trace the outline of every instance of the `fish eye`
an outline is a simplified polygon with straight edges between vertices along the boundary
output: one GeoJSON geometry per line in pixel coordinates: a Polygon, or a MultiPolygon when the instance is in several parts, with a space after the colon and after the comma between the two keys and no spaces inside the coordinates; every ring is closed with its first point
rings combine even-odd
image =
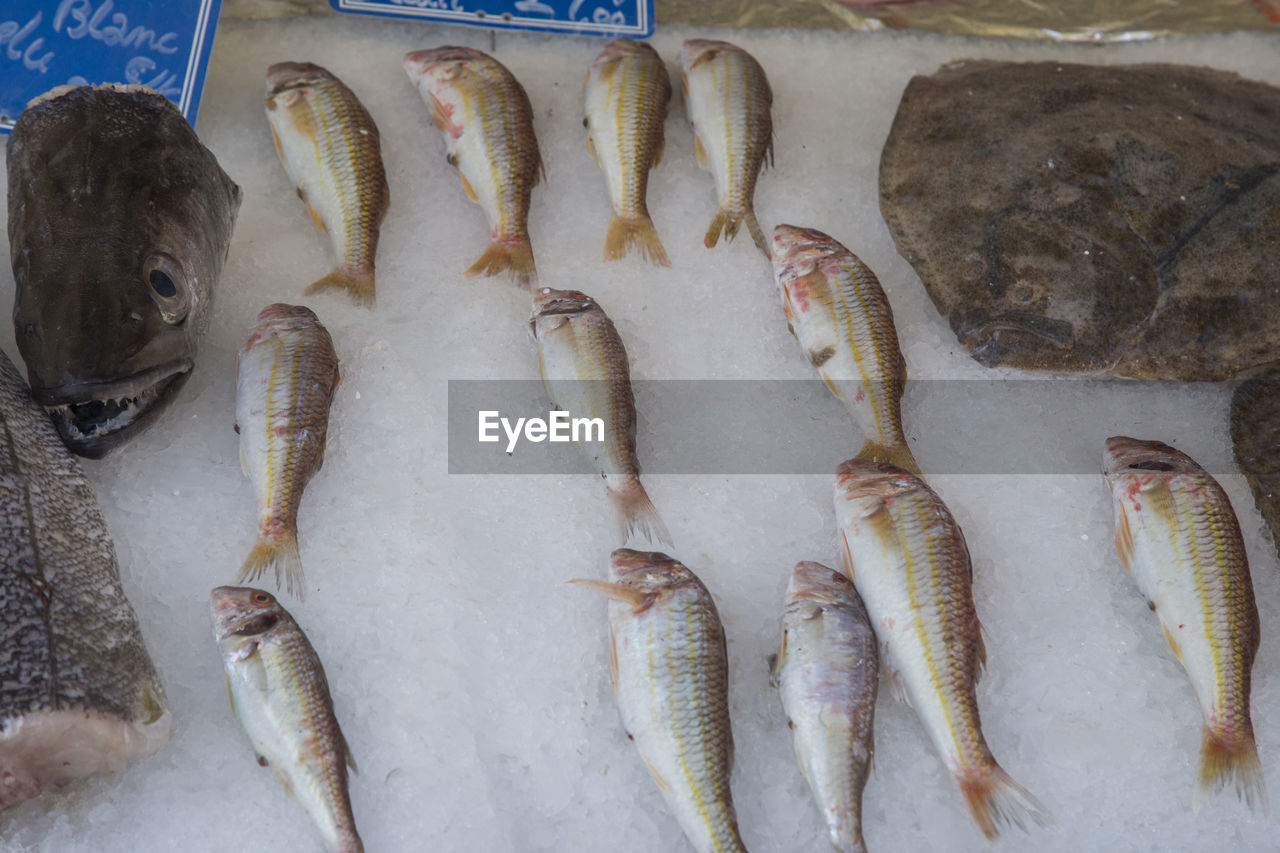
{"type": "Polygon", "coordinates": [[[1160,461],[1149,460],[1130,464],[1128,468],[1136,470],[1148,470],[1166,472],[1172,471],[1176,468],[1171,464],[1160,461]]]}
{"type": "Polygon", "coordinates": [[[266,605],[272,603],[274,599],[270,594],[263,591],[254,591],[250,597],[252,602],[256,604],[266,605]]]}
{"type": "Polygon", "coordinates": [[[181,267],[175,259],[165,253],[156,253],[147,258],[143,267],[143,277],[147,284],[150,296],[159,308],[163,321],[171,325],[177,325],[184,321],[190,309],[189,289],[186,278],[181,267]]]}

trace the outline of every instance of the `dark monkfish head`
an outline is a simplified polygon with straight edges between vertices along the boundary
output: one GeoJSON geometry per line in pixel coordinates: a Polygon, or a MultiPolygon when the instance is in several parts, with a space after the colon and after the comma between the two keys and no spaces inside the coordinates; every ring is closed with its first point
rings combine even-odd
{"type": "Polygon", "coordinates": [[[209,324],[214,287],[225,259],[242,194],[170,101],[143,86],[60,87],[31,102],[19,118],[8,143],[8,232],[16,287],[13,314],[18,347],[26,364],[33,398],[49,411],[67,447],[81,455],[98,458],[152,421],[174,396],[193,368],[197,342],[209,324]]]}

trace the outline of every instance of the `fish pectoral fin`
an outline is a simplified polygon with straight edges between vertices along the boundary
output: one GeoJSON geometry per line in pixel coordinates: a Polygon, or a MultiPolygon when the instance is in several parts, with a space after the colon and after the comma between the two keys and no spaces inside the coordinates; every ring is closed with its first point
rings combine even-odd
{"type": "Polygon", "coordinates": [[[580,584],[588,588],[602,593],[615,600],[621,601],[631,605],[636,613],[644,612],[656,601],[657,595],[642,592],[631,586],[593,579],[573,579],[568,583],[580,584]]]}
{"type": "Polygon", "coordinates": [[[459,174],[462,186],[468,198],[473,202],[479,204],[480,202],[478,195],[468,180],[465,174],[460,171],[459,174]]]}
{"type": "Polygon", "coordinates": [[[589,131],[587,141],[588,150],[593,161],[598,161],[598,158],[593,138],[589,131]]]}
{"type": "Polygon", "coordinates": [[[847,538],[842,531],[840,536],[841,556],[844,573],[851,581],[854,577],[854,564],[847,538]]]}
{"type": "Polygon", "coordinates": [[[234,695],[232,689],[229,675],[224,675],[224,679],[229,703],[234,715],[236,711],[236,705],[234,695]]]}
{"type": "Polygon", "coordinates": [[[784,627],[778,652],[769,656],[770,677],[772,685],[776,687],[779,686],[781,671],[786,664],[787,658],[788,633],[784,627]]]}
{"type": "MultiPolygon", "coordinates": [[[[884,670],[887,681],[888,680],[891,691],[895,697],[909,707],[913,706],[906,686],[905,681],[898,672],[890,667],[885,666],[884,670]]],[[[882,660],[887,656],[887,642],[882,652],[882,660]]]]}
{"type": "Polygon", "coordinates": [[[299,198],[303,201],[315,227],[323,233],[328,235],[328,230],[321,215],[312,205],[306,193],[299,187],[298,192],[299,198]]]}
{"type": "Polygon", "coordinates": [[[273,123],[271,126],[270,124],[274,147],[281,162],[285,163],[285,156],[282,150],[282,146],[279,135],[273,123]]]}
{"type": "Polygon", "coordinates": [[[444,133],[448,133],[451,122],[447,111],[441,101],[433,93],[428,93],[430,99],[431,115],[432,122],[437,129],[444,133]]]}
{"type": "MultiPolygon", "coordinates": [[[[641,758],[653,779],[660,789],[665,793],[670,792],[670,786],[645,755],[641,752],[641,758]]],[[[634,740],[630,733],[627,733],[629,739],[634,740]]]]}
{"type": "Polygon", "coordinates": [[[1134,552],[1134,544],[1127,514],[1120,511],[1115,526],[1115,544],[1117,555],[1125,569],[1131,572],[1131,563],[1134,552]]]}
{"type": "Polygon", "coordinates": [[[704,147],[699,137],[695,136],[695,152],[696,160],[699,166],[705,169],[709,169],[709,159],[704,147]]]}
{"type": "MultiPolygon", "coordinates": [[[[1181,664],[1182,660],[1180,646],[1178,642],[1166,626],[1162,624],[1161,627],[1166,641],[1177,659],[1181,664]]],[[[1151,608],[1154,610],[1154,606],[1151,608]]]]}

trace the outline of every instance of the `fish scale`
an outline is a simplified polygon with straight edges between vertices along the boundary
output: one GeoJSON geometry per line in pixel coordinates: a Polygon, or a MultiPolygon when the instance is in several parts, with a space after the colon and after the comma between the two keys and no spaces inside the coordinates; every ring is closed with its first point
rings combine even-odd
{"type": "Polygon", "coordinates": [[[1251,808],[1267,810],[1267,795],[1256,748],[1250,712],[1251,672],[1259,641],[1259,622],[1244,544],[1233,508],[1218,483],[1188,456],[1162,443],[1117,436],[1107,439],[1103,470],[1113,495],[1117,553],[1159,619],[1165,638],[1189,677],[1204,717],[1200,764],[1192,803],[1198,808],[1207,796],[1231,784],[1251,808]]]}
{"type": "Polygon", "coordinates": [[[976,685],[985,657],[972,591],[972,568],[964,537],[946,505],[918,476],[890,464],[851,458],[838,469],[835,487],[835,506],[843,550],[844,568],[865,603],[895,689],[914,709],[962,793],[977,827],[991,840],[998,836],[1001,823],[1023,825],[1025,816],[1042,824],[1051,819],[1042,805],[1003,771],[990,751],[982,731],[976,697],[976,685]]]}
{"type": "Polygon", "coordinates": [[[577,582],[609,595],[612,682],[624,726],[693,848],[700,853],[741,853],[745,850],[739,834],[730,790],[733,744],[728,708],[728,670],[723,627],[709,592],[691,571],[666,554],[619,549],[611,555],[610,582],[583,580],[577,582]]]}

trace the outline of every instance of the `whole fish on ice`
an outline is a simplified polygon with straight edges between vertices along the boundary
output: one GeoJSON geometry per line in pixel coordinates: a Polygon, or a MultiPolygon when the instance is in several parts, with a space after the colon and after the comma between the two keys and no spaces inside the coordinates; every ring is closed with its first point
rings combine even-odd
{"type": "Polygon", "coordinates": [[[906,379],[905,362],[901,354],[891,308],[876,275],[849,250],[821,231],[781,224],[774,229],[772,261],[789,328],[832,393],[846,406],[866,438],[857,456],[862,459],[889,462],[914,473],[920,472],[905,438],[901,421],[901,401],[906,379]]]}
{"type": "Polygon", "coordinates": [[[729,786],[734,750],[728,710],[728,667],[724,632],[714,602],[702,582],[683,564],[663,553],[618,549],[611,554],[610,581],[584,580],[574,581],[609,595],[610,659],[612,682],[624,727],[695,851],[699,853],[744,853],[729,786]]]}
{"type": "Polygon", "coordinates": [[[613,215],[606,238],[604,260],[618,260],[634,248],[648,260],[656,264],[671,266],[651,219],[646,201],[649,172],[660,161],[664,143],[663,127],[672,90],[666,68],[656,51],[649,44],[619,38],[605,47],[589,68],[586,86],[586,125],[590,152],[604,173],[613,207],[613,215]]]}
{"type": "Polygon", "coordinates": [[[538,344],[540,371],[547,393],[558,409],[568,411],[571,418],[600,418],[603,422],[603,439],[577,442],[605,483],[623,528],[621,532],[624,541],[639,532],[651,540],[670,544],[670,536],[640,481],[640,467],[635,451],[636,416],[626,351],[611,320],[594,300],[580,292],[543,288],[535,297],[531,325],[538,344]]]}
{"type": "Polygon", "coordinates": [[[154,420],[173,398],[193,369],[198,340],[209,324],[214,290],[228,250],[242,194],[170,100],[141,85],[58,87],[32,101],[20,115],[8,140],[8,234],[16,288],[13,314],[16,342],[27,367],[32,397],[49,412],[69,449],[81,455],[98,458],[154,420]]]}
{"type": "Polygon", "coordinates": [[[1250,714],[1251,672],[1259,641],[1259,619],[1243,540],[1233,508],[1221,486],[1191,458],[1164,443],[1117,436],[1106,439],[1103,472],[1113,494],[1116,551],[1160,621],[1167,642],[1190,678],[1204,717],[1199,770],[1192,803],[1197,807],[1210,795],[1230,785],[1251,808],[1267,810],[1267,797],[1250,714]]]}
{"type": "Polygon", "coordinates": [[[297,514],[305,486],[322,465],[327,436],[329,411],[339,378],[338,360],[330,335],[310,308],[277,303],[262,309],[237,358],[236,429],[239,435],[241,466],[255,489],[259,519],[259,536],[240,572],[240,581],[257,579],[267,568],[274,568],[278,585],[283,577],[289,591],[302,594],[303,576],[297,541],[297,514]]]}
{"type": "Polygon", "coordinates": [[[329,853],[363,853],[363,845],[357,831],[349,798],[347,768],[355,766],[335,715],[330,692],[321,661],[301,628],[272,595],[258,589],[224,586],[212,590],[211,597],[214,636],[222,655],[228,691],[234,714],[249,739],[261,765],[272,769],[281,783],[303,807],[322,834],[329,853]]]}
{"type": "Polygon", "coordinates": [[[757,181],[767,159],[772,164],[773,151],[772,92],[764,71],[754,57],[741,48],[723,41],[693,39],[684,42],[681,54],[682,82],[687,115],[695,133],[695,151],[698,164],[712,172],[718,196],[718,209],[703,241],[707,247],[714,247],[722,234],[733,239],[744,222],[758,248],[768,256],[769,248],[754,211],[754,194],[757,181]]]}
{"type": "Polygon", "coordinates": [[[0,626],[6,639],[0,669],[0,809],[9,808],[75,778],[119,768],[129,759],[153,751],[170,736],[172,720],[158,675],[145,647],[135,613],[125,597],[112,540],[93,493],[76,459],[69,453],[43,410],[31,401],[19,373],[4,353],[0,353],[0,556],[0,626]]]}
{"type": "Polygon", "coordinates": [[[531,288],[537,277],[527,225],[532,190],[544,170],[533,126],[532,110],[527,94],[515,77],[495,58],[471,48],[448,46],[406,54],[403,66],[431,112],[433,122],[446,139],[446,160],[458,169],[466,194],[484,209],[491,231],[492,243],[480,259],[467,270],[467,275],[494,275],[505,270],[524,287],[531,288]]]}
{"type": "Polygon", "coordinates": [[[826,820],[832,849],[844,853],[865,853],[861,817],[861,799],[870,771],[874,746],[873,727],[879,675],[877,641],[862,601],[849,578],[813,561],[796,564],[786,594],[782,639],[773,670],[793,736],[796,755],[801,769],[826,820]]]}
{"type": "Polygon", "coordinates": [[[265,108],[280,161],[317,227],[329,236],[339,263],[333,272],[308,286],[306,294],[335,289],[345,290],[357,304],[372,306],[375,298],[374,265],[380,227],[389,204],[389,190],[381,157],[379,131],[371,116],[352,90],[326,69],[311,63],[284,62],[273,65],[267,70],[265,108]]]}
{"type": "Polygon", "coordinates": [[[989,840],[998,837],[1000,824],[1013,823],[1022,827],[1026,816],[1044,825],[1050,818],[1043,806],[1001,768],[990,751],[981,728],[975,690],[985,654],[972,595],[972,567],[963,534],[945,504],[921,478],[889,464],[852,459],[838,466],[834,498],[845,569],[864,601],[882,650],[882,661],[899,693],[911,704],[960,789],[974,821],[989,840]]]}

